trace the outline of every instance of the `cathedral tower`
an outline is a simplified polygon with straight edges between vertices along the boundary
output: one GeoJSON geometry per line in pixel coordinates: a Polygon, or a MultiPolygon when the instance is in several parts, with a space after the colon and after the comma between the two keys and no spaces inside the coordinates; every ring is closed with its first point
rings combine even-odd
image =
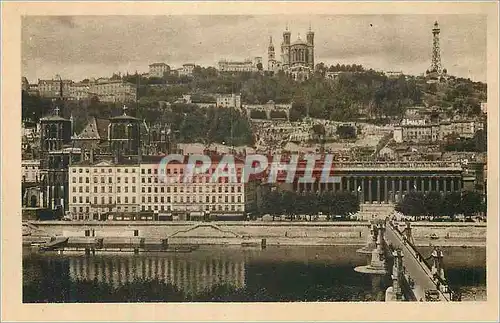
{"type": "Polygon", "coordinates": [[[310,68],[314,70],[314,33],[311,29],[311,26],[309,26],[309,29],[307,33],[307,42],[309,51],[308,56],[308,64],[310,67],[310,68]]]}
{"type": "MultiPolygon", "coordinates": [[[[42,204],[44,208],[65,210],[67,208],[68,194],[68,166],[70,165],[72,156],[70,152],[65,152],[64,149],[71,145],[71,120],[61,117],[59,108],[55,107],[53,115],[46,116],[40,119],[40,173],[42,177],[43,188],[42,191],[42,204]]],[[[56,217],[62,217],[63,213],[59,213],[56,217]]]]}
{"type": "Polygon", "coordinates": [[[272,40],[272,36],[270,36],[270,42],[268,48],[268,70],[270,71],[274,71],[275,69],[276,62],[275,55],[275,51],[274,46],[272,40]]]}
{"type": "Polygon", "coordinates": [[[283,68],[287,69],[289,67],[290,61],[290,51],[291,33],[288,29],[288,25],[283,33],[283,40],[281,48],[282,56],[282,64],[283,68]]]}

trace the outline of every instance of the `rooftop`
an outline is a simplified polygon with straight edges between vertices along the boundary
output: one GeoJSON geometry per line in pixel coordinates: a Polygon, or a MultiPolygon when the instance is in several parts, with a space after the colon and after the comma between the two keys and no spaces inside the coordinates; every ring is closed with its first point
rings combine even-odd
{"type": "Polygon", "coordinates": [[[159,63],[153,63],[149,65],[150,67],[153,66],[169,66],[165,63],[161,63],[163,62],[159,63]]]}
{"type": "Polygon", "coordinates": [[[60,110],[57,106],[54,110],[53,115],[46,116],[40,119],[40,121],[65,121],[70,122],[70,120],[62,117],[59,115],[60,111],[60,110]]]}

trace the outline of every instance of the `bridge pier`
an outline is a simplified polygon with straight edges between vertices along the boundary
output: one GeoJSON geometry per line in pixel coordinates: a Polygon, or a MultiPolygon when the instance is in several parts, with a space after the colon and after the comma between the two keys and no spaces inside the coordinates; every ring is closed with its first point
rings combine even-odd
{"type": "Polygon", "coordinates": [[[431,255],[433,259],[431,271],[436,280],[437,280],[441,279],[442,281],[446,280],[444,272],[443,263],[443,253],[441,249],[437,247],[435,247],[431,255]]]}
{"type": "Polygon", "coordinates": [[[354,269],[356,271],[362,273],[378,275],[383,275],[387,274],[386,265],[386,250],[387,252],[384,236],[385,228],[385,224],[381,221],[376,224],[377,237],[376,248],[371,251],[371,260],[369,264],[364,266],[359,266],[354,269]]]}
{"type": "Polygon", "coordinates": [[[392,286],[388,287],[386,291],[386,295],[385,300],[388,301],[403,301],[403,295],[402,284],[403,278],[402,276],[404,272],[403,265],[403,254],[401,249],[395,249],[392,254],[394,260],[393,267],[393,271],[391,277],[393,282],[392,286]]]}
{"type": "Polygon", "coordinates": [[[377,240],[378,234],[377,227],[372,222],[370,225],[370,231],[368,236],[367,237],[367,241],[366,245],[356,251],[358,253],[366,254],[371,255],[372,251],[377,248],[377,240]]]}

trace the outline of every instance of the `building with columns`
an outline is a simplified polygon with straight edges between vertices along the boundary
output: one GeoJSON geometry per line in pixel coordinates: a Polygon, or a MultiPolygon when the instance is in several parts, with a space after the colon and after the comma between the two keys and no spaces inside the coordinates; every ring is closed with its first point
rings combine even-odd
{"type": "MultiPolygon", "coordinates": [[[[296,192],[308,192],[339,191],[350,192],[357,195],[361,203],[397,203],[408,193],[414,191],[426,193],[432,191],[447,193],[461,191],[464,186],[463,176],[464,170],[460,163],[435,162],[373,162],[369,163],[344,162],[335,164],[332,176],[338,176],[339,182],[335,183],[318,183],[321,176],[322,166],[317,165],[312,175],[318,179],[315,183],[298,183],[298,174],[303,173],[305,164],[298,167],[295,183],[289,184],[281,183],[280,188],[287,190],[292,190],[296,192]]],[[[287,176],[284,172],[282,180],[287,176]]]]}

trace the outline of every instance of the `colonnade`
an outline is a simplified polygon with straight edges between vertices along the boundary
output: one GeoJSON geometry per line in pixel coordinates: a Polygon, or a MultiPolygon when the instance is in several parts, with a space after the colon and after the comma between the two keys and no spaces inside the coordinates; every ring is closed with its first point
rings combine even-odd
{"type": "Polygon", "coordinates": [[[462,183],[461,176],[457,175],[450,175],[438,176],[426,175],[404,176],[381,175],[377,176],[342,176],[339,183],[300,183],[296,182],[292,185],[295,192],[318,192],[331,191],[336,192],[338,191],[351,192],[355,194],[359,197],[361,203],[392,203],[400,201],[406,193],[415,191],[425,193],[433,191],[444,193],[459,191],[462,189],[462,183]]]}

